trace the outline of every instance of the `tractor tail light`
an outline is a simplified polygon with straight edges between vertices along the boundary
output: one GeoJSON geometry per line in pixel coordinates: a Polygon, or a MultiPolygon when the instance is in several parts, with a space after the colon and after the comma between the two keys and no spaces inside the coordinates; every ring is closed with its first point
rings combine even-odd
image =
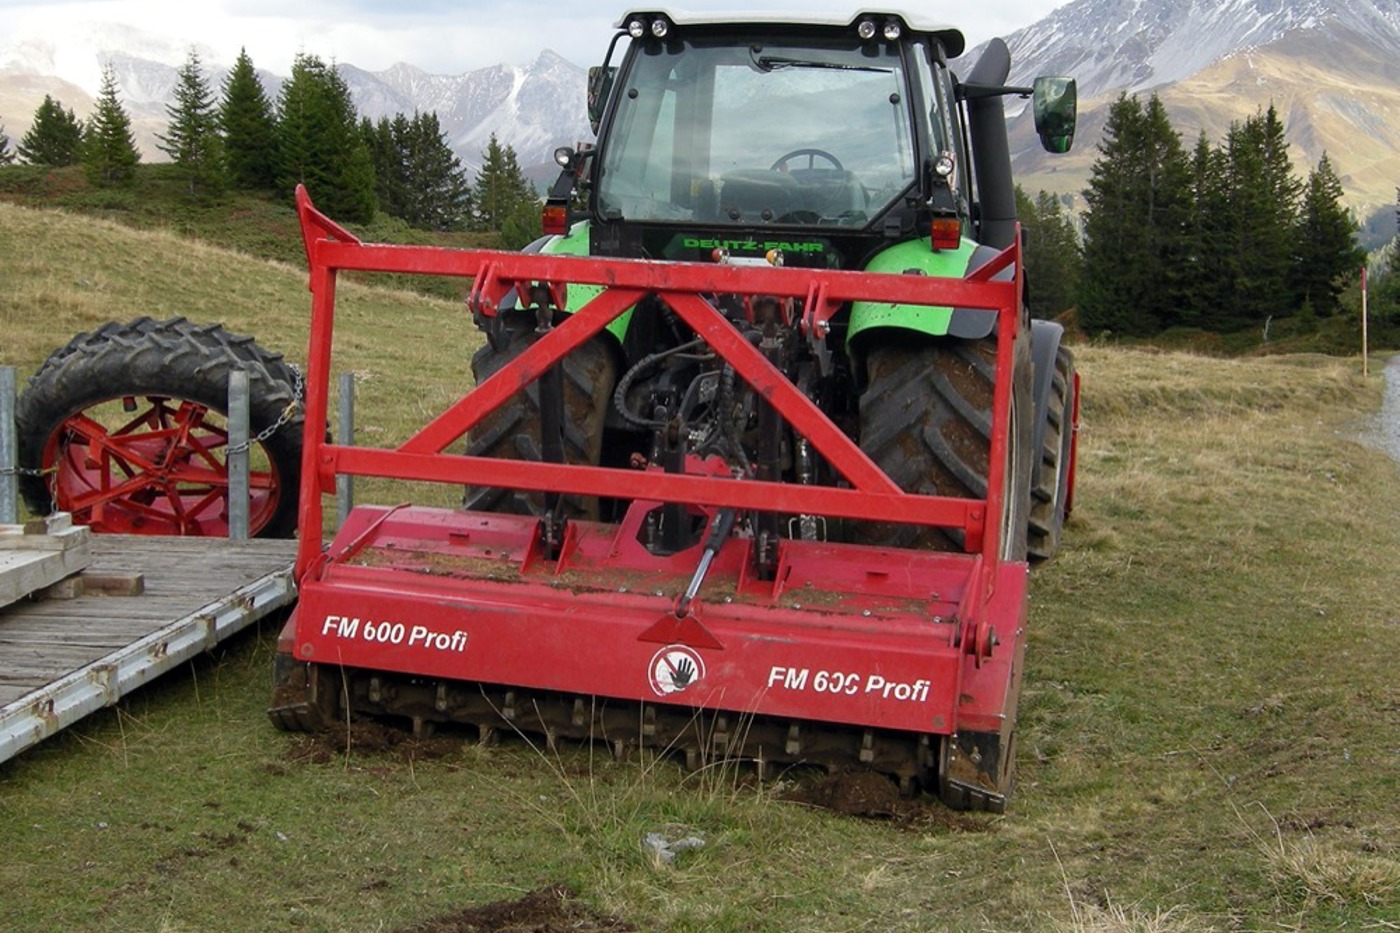
{"type": "Polygon", "coordinates": [[[542,232],[547,235],[563,235],[567,233],[568,225],[568,210],[566,205],[552,205],[546,204],[542,213],[542,232]]]}
{"type": "Polygon", "coordinates": [[[961,245],[961,221],[957,218],[936,218],[932,221],[931,232],[931,246],[933,250],[956,249],[961,245]]]}

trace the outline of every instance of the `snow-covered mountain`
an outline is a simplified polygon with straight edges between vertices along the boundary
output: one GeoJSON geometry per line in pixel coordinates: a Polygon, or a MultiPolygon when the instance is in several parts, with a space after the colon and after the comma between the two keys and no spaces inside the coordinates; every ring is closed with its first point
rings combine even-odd
{"type": "Polygon", "coordinates": [[[1394,62],[1400,60],[1400,0],[1078,0],[1060,8],[1041,21],[1014,34],[1008,41],[1018,75],[1073,74],[1085,96],[1147,91],[1184,81],[1231,57],[1288,44],[1302,51],[1309,46],[1368,45],[1394,62]]]}
{"type": "Polygon", "coordinates": [[[133,27],[115,23],[77,22],[65,25],[61,38],[50,35],[26,35],[12,36],[0,42],[0,74],[22,74],[56,77],[93,95],[99,90],[102,63],[118,55],[175,70],[183,63],[192,46],[205,61],[213,61],[214,53],[198,44],[149,33],[133,27]]]}
{"type": "MultiPolygon", "coordinates": [[[[495,65],[456,75],[434,75],[402,62],[382,72],[370,72],[342,62],[338,66],[360,114],[374,120],[399,113],[436,111],[449,143],[472,176],[492,135],[512,146],[523,169],[540,181],[553,179],[552,150],[589,138],[585,106],[586,71],[546,50],[530,66],[495,65]]],[[[104,64],[112,65],[123,104],[130,114],[145,159],[162,160],[154,135],[165,130],[179,70],[192,46],[120,25],[87,23],[62,40],[23,38],[0,43],[0,123],[13,140],[22,136],[44,94],[48,92],[81,117],[91,111],[104,64]]],[[[212,88],[218,91],[233,62],[218,62],[213,52],[196,47],[212,88]]],[[[274,102],[285,77],[262,71],[260,77],[274,102]]]]}
{"type": "Polygon", "coordinates": [[[472,175],[476,171],[492,134],[515,150],[522,169],[540,179],[558,174],[551,157],[554,148],[591,138],[586,116],[585,71],[547,49],[528,67],[497,65],[454,76],[431,75],[405,63],[375,74],[345,64],[339,67],[360,113],[373,119],[398,113],[435,111],[448,142],[472,175]]]}

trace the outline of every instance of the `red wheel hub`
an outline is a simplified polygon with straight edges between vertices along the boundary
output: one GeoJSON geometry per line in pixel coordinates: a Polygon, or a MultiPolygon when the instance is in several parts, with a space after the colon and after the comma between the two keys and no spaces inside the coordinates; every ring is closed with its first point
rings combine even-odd
{"type": "MultiPolygon", "coordinates": [[[[226,460],[228,433],[221,414],[200,404],[175,397],[149,395],[97,403],[71,415],[52,433],[43,453],[43,466],[50,471],[56,509],[72,512],[74,519],[104,533],[224,536],[228,534],[228,470],[226,460]]],[[[270,521],[282,492],[275,468],[257,444],[250,453],[250,534],[255,534],[270,521]]]]}

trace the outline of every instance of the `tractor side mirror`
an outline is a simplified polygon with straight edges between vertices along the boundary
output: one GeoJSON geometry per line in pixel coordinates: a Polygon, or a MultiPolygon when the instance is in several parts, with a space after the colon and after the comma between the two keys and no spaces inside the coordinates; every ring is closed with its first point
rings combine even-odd
{"type": "Polygon", "coordinates": [[[1070,150],[1074,136],[1077,114],[1077,86],[1074,78],[1055,76],[1041,76],[1034,79],[1032,103],[1035,127],[1044,149],[1052,153],[1064,153],[1070,150]]]}
{"type": "Polygon", "coordinates": [[[612,88],[617,71],[616,66],[591,66],[588,72],[587,99],[587,107],[589,122],[595,136],[599,129],[605,105],[612,88]]]}

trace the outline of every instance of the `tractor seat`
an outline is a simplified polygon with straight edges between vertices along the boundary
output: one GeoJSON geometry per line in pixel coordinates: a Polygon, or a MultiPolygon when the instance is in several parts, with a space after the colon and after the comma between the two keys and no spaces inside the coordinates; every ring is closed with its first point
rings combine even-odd
{"type": "Polygon", "coordinates": [[[757,169],[744,169],[722,175],[718,197],[721,216],[726,216],[737,210],[743,218],[771,220],[788,214],[799,206],[801,183],[789,175],[776,171],[757,169]]]}

